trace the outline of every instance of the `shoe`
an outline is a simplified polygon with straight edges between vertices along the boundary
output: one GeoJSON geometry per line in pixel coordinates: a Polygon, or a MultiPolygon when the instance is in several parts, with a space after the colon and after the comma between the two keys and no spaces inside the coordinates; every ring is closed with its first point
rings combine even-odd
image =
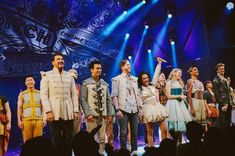
{"type": "Polygon", "coordinates": [[[136,151],[132,151],[131,156],[138,156],[138,152],[136,151]]]}

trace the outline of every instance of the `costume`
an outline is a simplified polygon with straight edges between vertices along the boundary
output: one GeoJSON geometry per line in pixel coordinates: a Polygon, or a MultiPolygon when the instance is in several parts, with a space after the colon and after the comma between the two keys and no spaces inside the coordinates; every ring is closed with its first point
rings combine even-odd
{"type": "Polygon", "coordinates": [[[204,124],[206,119],[205,109],[204,105],[203,96],[204,87],[202,82],[197,79],[189,79],[187,82],[187,86],[190,86],[190,88],[187,88],[188,94],[188,100],[192,100],[192,104],[196,112],[195,116],[196,117],[192,116],[192,120],[202,124],[204,124]]]}
{"type": "Polygon", "coordinates": [[[22,112],[23,127],[22,131],[23,137],[24,142],[26,142],[28,140],[38,136],[42,136],[43,128],[43,113],[42,109],[43,109],[41,102],[40,95],[40,91],[35,89],[33,90],[26,90],[21,93],[19,97],[21,98],[22,104],[22,112]]]}
{"type": "Polygon", "coordinates": [[[111,96],[116,98],[117,96],[119,109],[122,111],[123,117],[124,118],[117,120],[119,121],[120,131],[120,140],[121,146],[122,148],[126,148],[127,136],[127,128],[128,122],[130,123],[131,135],[131,151],[132,153],[136,153],[137,149],[137,145],[138,127],[138,116],[139,106],[141,105],[141,101],[139,99],[140,95],[139,94],[137,82],[137,78],[129,74],[123,73],[113,78],[112,79],[112,92],[111,96]]]}
{"type": "Polygon", "coordinates": [[[106,131],[106,122],[105,117],[108,116],[113,116],[112,106],[110,94],[108,86],[110,86],[102,79],[98,79],[100,80],[96,81],[92,78],[87,78],[89,79],[84,80],[81,86],[80,92],[81,94],[80,98],[81,100],[81,105],[85,114],[85,117],[92,115],[94,120],[95,121],[91,122],[87,121],[87,128],[88,132],[92,131],[93,129],[102,123],[102,127],[100,128],[99,133],[96,137],[97,140],[100,144],[100,154],[104,154],[105,133],[106,131]]]}
{"type": "Polygon", "coordinates": [[[166,88],[166,82],[161,82],[159,79],[157,82],[157,87],[156,88],[158,89],[159,93],[159,102],[163,105],[165,106],[167,101],[166,90],[165,86],[166,88]]]}
{"type": "MultiPolygon", "coordinates": [[[[169,113],[169,116],[166,120],[166,125],[168,130],[174,129],[176,131],[186,132],[186,123],[192,120],[188,110],[186,106],[184,101],[181,99],[168,99],[166,106],[167,109],[169,113]]],[[[170,81],[170,85],[171,95],[182,95],[183,89],[179,81],[175,80],[168,80],[170,81]]]]}
{"type": "Polygon", "coordinates": [[[203,97],[205,101],[206,101],[209,108],[212,113],[210,116],[207,112],[207,122],[212,123],[213,123],[213,126],[216,120],[219,115],[219,113],[216,107],[216,101],[214,93],[209,92],[211,91],[205,90],[207,91],[204,91],[203,97]]]}
{"type": "Polygon", "coordinates": [[[157,81],[160,71],[161,68],[159,64],[158,64],[155,70],[154,76],[151,85],[146,86],[142,86],[142,89],[140,90],[140,94],[143,101],[143,123],[156,122],[162,121],[169,116],[166,108],[161,104],[160,103],[158,99],[158,90],[156,89],[157,81]]]}
{"type": "Polygon", "coordinates": [[[230,126],[231,122],[231,116],[232,102],[232,98],[230,90],[230,88],[226,79],[222,76],[217,75],[213,80],[213,90],[215,94],[216,100],[216,101],[219,105],[219,116],[217,121],[216,122],[216,126],[222,129],[224,129],[229,126],[230,126]],[[222,111],[222,107],[224,106],[227,105],[228,107],[227,111],[222,111]]]}
{"type": "Polygon", "coordinates": [[[7,100],[4,96],[0,96],[0,136],[2,140],[1,141],[2,145],[1,143],[0,148],[4,149],[3,150],[3,155],[7,152],[10,136],[10,131],[7,131],[6,126],[8,122],[9,122],[7,117],[6,114],[5,105],[8,101],[7,100]]]}
{"type": "Polygon", "coordinates": [[[72,138],[73,126],[74,113],[78,113],[78,98],[74,79],[69,73],[63,70],[62,70],[61,74],[58,69],[54,67],[53,70],[46,72],[42,72],[42,78],[40,87],[40,94],[43,106],[45,110],[45,113],[52,112],[54,116],[54,120],[49,124],[51,131],[52,138],[52,142],[55,147],[56,151],[62,156],[71,156],[72,154],[71,142],[72,138]]]}

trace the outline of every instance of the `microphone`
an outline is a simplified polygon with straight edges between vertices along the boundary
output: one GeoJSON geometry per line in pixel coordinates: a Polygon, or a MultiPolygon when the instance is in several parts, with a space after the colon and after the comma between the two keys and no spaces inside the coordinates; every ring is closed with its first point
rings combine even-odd
{"type": "Polygon", "coordinates": [[[154,57],[155,61],[156,60],[160,59],[162,62],[167,63],[167,61],[159,57],[154,57]]]}

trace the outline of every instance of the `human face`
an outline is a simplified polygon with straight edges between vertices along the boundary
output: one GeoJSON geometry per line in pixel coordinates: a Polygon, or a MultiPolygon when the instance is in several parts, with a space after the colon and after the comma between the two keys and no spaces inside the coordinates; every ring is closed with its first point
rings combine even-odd
{"type": "Polygon", "coordinates": [[[164,73],[161,73],[159,77],[160,82],[161,81],[165,81],[166,80],[165,75],[164,73]]]}
{"type": "Polygon", "coordinates": [[[193,67],[190,73],[192,76],[198,76],[199,75],[199,71],[197,67],[193,67]]]}
{"type": "Polygon", "coordinates": [[[124,71],[126,73],[130,73],[131,71],[131,66],[129,61],[125,61],[127,62],[123,65],[125,66],[122,66],[122,71],[124,71]]]}
{"type": "Polygon", "coordinates": [[[102,71],[102,67],[101,64],[94,64],[94,65],[93,69],[90,70],[92,75],[92,77],[95,77],[93,78],[98,79],[101,75],[102,71]]]}
{"type": "Polygon", "coordinates": [[[29,88],[34,88],[35,82],[35,81],[33,77],[27,77],[25,81],[25,84],[29,90],[29,88]]]}
{"type": "Polygon", "coordinates": [[[212,83],[210,82],[209,81],[206,85],[207,88],[212,89],[213,87],[212,83]]]}
{"type": "Polygon", "coordinates": [[[176,71],[174,77],[175,75],[175,79],[180,80],[182,75],[182,71],[180,70],[178,70],[176,71]]]}
{"type": "Polygon", "coordinates": [[[58,69],[63,69],[64,67],[64,58],[62,56],[58,55],[57,54],[54,58],[54,60],[52,62],[53,66],[58,69]]]}
{"type": "Polygon", "coordinates": [[[149,78],[147,74],[143,74],[141,77],[142,85],[144,86],[148,86],[149,82],[149,78]]]}
{"type": "Polygon", "coordinates": [[[218,66],[217,73],[219,74],[223,76],[224,76],[225,70],[224,66],[220,66],[219,68],[218,66]]]}

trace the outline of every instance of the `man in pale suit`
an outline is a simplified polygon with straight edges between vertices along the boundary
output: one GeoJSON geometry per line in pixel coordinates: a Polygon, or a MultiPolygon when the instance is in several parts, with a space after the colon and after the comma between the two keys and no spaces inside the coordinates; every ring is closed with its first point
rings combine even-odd
{"type": "Polygon", "coordinates": [[[47,72],[42,72],[42,78],[40,88],[40,94],[42,103],[44,108],[50,128],[51,132],[52,142],[59,156],[72,156],[72,151],[71,144],[73,128],[73,120],[78,120],[78,96],[76,90],[75,82],[73,77],[68,72],[64,71],[64,59],[62,53],[57,53],[53,55],[52,60],[53,69],[47,72]]]}

